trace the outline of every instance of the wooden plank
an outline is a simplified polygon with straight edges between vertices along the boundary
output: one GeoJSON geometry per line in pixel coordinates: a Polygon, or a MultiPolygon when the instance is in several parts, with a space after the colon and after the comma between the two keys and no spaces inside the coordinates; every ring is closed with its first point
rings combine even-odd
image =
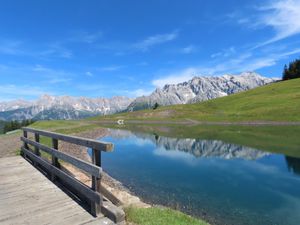
{"type": "MultiPolygon", "coordinates": [[[[101,167],[101,151],[96,149],[92,149],[92,163],[96,165],[97,166],[101,167]]],[[[101,187],[101,177],[98,177],[92,176],[92,189],[96,192],[100,193],[101,187]]],[[[97,216],[101,211],[101,207],[103,200],[101,195],[100,204],[96,203],[97,202],[92,202],[91,207],[91,211],[92,215],[97,216]]]]}
{"type": "Polygon", "coordinates": [[[117,206],[121,206],[122,204],[122,202],[114,195],[106,188],[102,185],[101,186],[100,193],[104,196],[115,205],[117,206]]]}
{"type": "Polygon", "coordinates": [[[120,208],[107,201],[104,201],[101,208],[101,211],[103,214],[104,215],[110,219],[114,222],[118,224],[125,220],[125,215],[124,211],[120,208]]]}
{"type": "Polygon", "coordinates": [[[111,143],[102,142],[92,139],[85,138],[67,135],[60,134],[48,131],[45,131],[31,128],[25,127],[21,129],[24,131],[40,134],[40,135],[49,137],[63,141],[79,145],[103,151],[112,151],[113,149],[113,144],[111,143]]]}
{"type": "Polygon", "coordinates": [[[21,140],[26,143],[39,148],[39,149],[57,157],[57,158],[69,163],[75,166],[80,169],[81,169],[94,176],[100,178],[102,172],[102,168],[97,166],[93,164],[80,159],[74,157],[68,154],[63,152],[57,151],[51,148],[39,143],[37,143],[29,139],[22,137],[21,136],[21,140]]]}
{"type": "MultiPolygon", "coordinates": [[[[35,143],[36,141],[38,143],[40,140],[39,134],[34,133],[36,134],[34,134],[35,139],[35,143]]],[[[35,146],[34,150],[35,148],[35,154],[39,156],[40,156],[40,154],[38,146],[35,146]]]]}
{"type": "Polygon", "coordinates": [[[83,195],[89,200],[92,202],[97,202],[95,203],[100,204],[101,200],[101,195],[98,193],[94,191],[84,184],[62,171],[58,168],[48,163],[48,162],[37,156],[35,154],[28,150],[23,147],[22,146],[22,150],[24,151],[24,154],[31,158],[34,162],[35,161],[41,165],[47,170],[51,173],[56,174],[54,175],[58,177],[61,179],[69,185],[73,187],[77,191],[83,195]]]}

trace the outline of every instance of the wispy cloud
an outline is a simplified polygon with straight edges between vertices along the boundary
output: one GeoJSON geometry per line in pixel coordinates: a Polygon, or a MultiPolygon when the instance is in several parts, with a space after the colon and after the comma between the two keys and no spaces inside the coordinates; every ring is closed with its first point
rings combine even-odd
{"type": "MultiPolygon", "coordinates": [[[[276,64],[280,60],[292,55],[299,54],[300,52],[300,48],[297,48],[293,50],[288,50],[277,52],[272,52],[265,55],[256,55],[250,52],[243,53],[236,56],[228,59],[224,61],[223,59],[218,62],[207,64],[204,66],[192,66],[175,72],[171,72],[167,74],[162,75],[158,78],[152,81],[153,86],[162,87],[166,84],[175,84],[187,81],[191,79],[196,76],[202,76],[219,75],[229,73],[239,73],[245,71],[254,71],[263,68],[272,66],[276,64]]],[[[278,74],[274,77],[278,77],[282,74],[278,74]]]]}
{"type": "MultiPolygon", "coordinates": [[[[0,95],[2,100],[9,100],[23,98],[31,99],[36,98],[46,93],[46,91],[42,89],[39,87],[35,87],[27,85],[23,85],[7,84],[2,84],[4,85],[0,85],[0,95]]],[[[52,93],[48,92],[47,93],[51,94],[52,93]]]]}
{"type": "Polygon", "coordinates": [[[84,75],[91,77],[93,76],[93,73],[89,71],[88,71],[84,73],[86,74],[84,75]]]}
{"type": "Polygon", "coordinates": [[[18,40],[0,40],[0,54],[15,55],[24,54],[24,53],[21,49],[22,42],[18,40]]]}
{"type": "Polygon", "coordinates": [[[189,67],[191,68],[187,68],[175,73],[171,73],[160,78],[156,79],[152,81],[152,84],[157,87],[162,87],[166,84],[175,84],[190,80],[193,76],[195,76],[199,73],[199,69],[195,67],[189,67]]]}
{"type": "Polygon", "coordinates": [[[63,46],[61,43],[55,43],[51,44],[48,44],[45,50],[41,51],[38,53],[36,53],[36,55],[44,57],[55,57],[64,58],[68,59],[72,57],[73,55],[72,51],[63,46]]]}
{"type": "Polygon", "coordinates": [[[45,78],[46,78],[46,82],[50,83],[51,84],[64,83],[68,83],[73,80],[71,78],[73,74],[70,73],[63,70],[56,69],[45,67],[41,65],[36,65],[30,69],[37,74],[39,74],[45,78]]]}
{"type": "Polygon", "coordinates": [[[177,30],[170,33],[153,35],[154,36],[150,36],[143,40],[134,44],[133,45],[134,48],[138,50],[144,51],[148,51],[151,47],[175,40],[178,36],[179,35],[179,31],[177,30]]]}
{"type": "Polygon", "coordinates": [[[81,42],[90,44],[94,43],[100,39],[103,35],[104,34],[100,31],[94,32],[81,31],[78,31],[73,34],[73,36],[68,40],[76,42],[81,42]]]}
{"type": "Polygon", "coordinates": [[[266,26],[270,27],[274,29],[276,33],[274,37],[264,43],[264,44],[268,44],[288,37],[300,33],[300,0],[277,0],[273,1],[270,1],[269,4],[262,6],[257,9],[265,13],[258,19],[257,24],[259,25],[266,26]]]}
{"type": "Polygon", "coordinates": [[[248,12],[245,16],[241,11],[237,11],[229,14],[227,16],[230,20],[236,22],[244,27],[246,26],[252,29],[270,28],[274,31],[274,35],[270,38],[256,45],[254,49],[273,43],[300,33],[300,13],[299,15],[300,7],[300,0],[269,0],[253,8],[255,12],[250,13],[248,12]]]}
{"type": "Polygon", "coordinates": [[[236,51],[235,47],[231,46],[233,47],[228,48],[218,52],[211,54],[211,58],[224,57],[224,58],[227,57],[231,56],[236,53],[236,51]]]}
{"type": "Polygon", "coordinates": [[[125,66],[113,65],[111,66],[110,66],[98,68],[99,71],[106,71],[107,72],[111,71],[115,71],[119,70],[125,66]]]}
{"type": "Polygon", "coordinates": [[[146,96],[151,94],[153,90],[137,89],[136,90],[130,91],[129,90],[129,94],[131,97],[135,97],[146,96]]]}
{"type": "Polygon", "coordinates": [[[197,49],[194,45],[191,45],[184,47],[179,50],[180,53],[185,54],[189,54],[193,53],[197,51],[197,49]]]}

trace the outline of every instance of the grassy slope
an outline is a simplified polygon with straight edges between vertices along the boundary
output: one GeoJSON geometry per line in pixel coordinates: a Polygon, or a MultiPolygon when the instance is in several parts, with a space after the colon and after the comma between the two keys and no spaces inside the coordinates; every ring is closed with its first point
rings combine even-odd
{"type": "Polygon", "coordinates": [[[155,110],[145,110],[128,113],[124,113],[101,117],[101,116],[90,118],[90,120],[113,120],[117,119],[138,120],[171,120],[182,121],[189,119],[200,121],[233,122],[252,121],[300,121],[300,116],[299,112],[300,106],[300,78],[287,81],[279,82],[232,95],[195,104],[179,105],[160,107],[155,110]]]}

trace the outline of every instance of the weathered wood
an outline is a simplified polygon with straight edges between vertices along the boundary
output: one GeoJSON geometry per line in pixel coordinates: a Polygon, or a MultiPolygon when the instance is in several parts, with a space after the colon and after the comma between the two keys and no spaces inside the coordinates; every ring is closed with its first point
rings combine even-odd
{"type": "MultiPolygon", "coordinates": [[[[40,139],[39,134],[34,133],[36,134],[34,134],[35,138],[35,142],[39,143],[40,139]]],[[[35,148],[34,147],[35,151],[35,154],[39,156],[40,156],[40,154],[38,146],[34,146],[35,148]]]]}
{"type": "Polygon", "coordinates": [[[51,180],[54,181],[57,177],[59,182],[71,192],[85,202],[87,199],[91,207],[91,214],[96,217],[102,213],[102,211],[110,218],[118,222],[124,221],[124,212],[123,213],[116,206],[114,207],[107,205],[107,199],[104,205],[101,191],[113,201],[119,205],[120,201],[116,198],[107,190],[101,186],[101,175],[102,171],[101,164],[101,151],[108,151],[112,150],[113,146],[111,143],[105,143],[94,140],[72,136],[64,135],[46,131],[29,128],[22,128],[24,137],[20,137],[24,143],[21,149],[25,156],[32,162],[39,165],[43,172],[51,175],[51,180]],[[92,148],[92,164],[76,158],[68,154],[58,151],[58,142],[59,140],[83,146],[92,148]],[[83,170],[92,175],[92,187],[90,188],[78,180],[61,170],[58,159],[60,159],[70,163],[78,168],[83,170]],[[52,148],[39,143],[39,139],[40,135],[52,138],[52,148]],[[51,163],[40,157],[40,151],[45,151],[51,155],[52,159],[51,163]],[[27,132],[32,132],[35,136],[35,141],[31,140],[27,138],[27,132]],[[28,145],[34,146],[34,153],[32,150],[28,145]]]}
{"type": "Polygon", "coordinates": [[[27,138],[21,137],[21,140],[26,143],[38,148],[43,151],[55,156],[55,157],[71,164],[75,166],[80,169],[81,169],[90,174],[94,176],[99,178],[101,175],[102,171],[101,167],[97,166],[93,164],[80,159],[74,157],[68,154],[63,152],[57,151],[54,149],[39,143],[37,143],[27,138]]]}
{"type": "Polygon", "coordinates": [[[125,215],[124,211],[120,208],[107,201],[103,202],[101,209],[102,214],[103,214],[114,222],[118,224],[123,221],[125,220],[125,215]]]}
{"type": "MultiPolygon", "coordinates": [[[[26,139],[28,137],[27,132],[28,131],[23,130],[23,135],[26,139]]],[[[27,143],[23,143],[23,147],[26,149],[28,149],[28,144],[27,143]]],[[[22,151],[21,150],[21,155],[24,155],[22,151]]]]}
{"type": "Polygon", "coordinates": [[[24,132],[25,131],[40,134],[40,135],[52,138],[63,141],[79,145],[103,151],[112,151],[113,149],[113,144],[109,143],[102,142],[92,139],[85,138],[67,135],[60,134],[52,132],[46,131],[30,128],[24,127],[26,128],[22,128],[24,132]]]}
{"type": "Polygon", "coordinates": [[[102,215],[98,215],[98,217],[94,217],[69,196],[49,180],[22,157],[14,156],[15,157],[0,158],[0,165],[2,169],[0,171],[1,182],[0,189],[0,225],[7,225],[40,224],[79,225],[87,224],[96,225],[111,225],[116,224],[102,215]],[[20,175],[19,170],[27,172],[20,175]],[[7,176],[8,173],[15,174],[12,176],[7,176]],[[19,180],[20,177],[24,179],[19,180]]]}
{"type": "MultiPolygon", "coordinates": [[[[96,149],[92,149],[92,163],[99,167],[101,167],[101,151],[96,149]]],[[[101,211],[101,207],[103,200],[101,195],[100,202],[101,203],[93,202],[91,204],[91,213],[95,216],[97,216],[101,211]]],[[[96,192],[100,193],[101,187],[101,177],[92,176],[92,189],[96,192]]]]}
{"type": "Polygon", "coordinates": [[[63,180],[69,185],[70,185],[79,192],[92,202],[97,202],[95,203],[100,204],[101,200],[101,195],[97,192],[96,192],[84,184],[74,178],[66,173],[62,171],[58,168],[48,163],[48,162],[41,158],[35,155],[35,154],[28,150],[23,147],[22,148],[22,149],[26,155],[34,161],[43,166],[47,171],[63,180]]]}
{"type": "MultiPolygon", "coordinates": [[[[52,165],[59,168],[59,164],[58,159],[54,154],[51,155],[52,161],[52,165]]],[[[58,151],[58,140],[53,138],[52,139],[52,148],[56,151],[58,151]]],[[[51,180],[54,181],[55,181],[56,177],[55,179],[55,174],[53,173],[51,173],[51,180]]]]}
{"type": "Polygon", "coordinates": [[[114,195],[107,189],[102,185],[101,186],[100,193],[115,205],[117,206],[121,206],[122,204],[122,202],[114,195]]]}
{"type": "MultiPolygon", "coordinates": [[[[39,156],[40,156],[39,148],[36,146],[34,146],[34,153],[39,156]]],[[[39,142],[39,134],[34,134],[35,142],[39,142]]],[[[34,164],[35,167],[37,165],[35,161],[34,164]]]]}

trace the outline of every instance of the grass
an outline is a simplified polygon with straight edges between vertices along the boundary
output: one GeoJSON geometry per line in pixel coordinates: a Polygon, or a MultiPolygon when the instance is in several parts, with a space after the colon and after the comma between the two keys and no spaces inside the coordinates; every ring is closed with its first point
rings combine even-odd
{"type": "Polygon", "coordinates": [[[129,222],[140,225],[207,225],[209,224],[205,222],[194,218],[178,211],[173,210],[168,208],[160,208],[156,207],[144,208],[140,208],[130,207],[125,210],[126,214],[126,220],[129,222]]]}
{"type": "Polygon", "coordinates": [[[291,80],[275,83],[260,87],[247,91],[195,104],[177,105],[161,107],[155,110],[144,110],[126,113],[122,113],[108,116],[98,116],[89,119],[94,120],[108,121],[120,119],[130,120],[151,121],[183,121],[189,119],[208,122],[238,122],[261,121],[300,121],[300,116],[299,112],[300,106],[300,78],[291,80]]]}

